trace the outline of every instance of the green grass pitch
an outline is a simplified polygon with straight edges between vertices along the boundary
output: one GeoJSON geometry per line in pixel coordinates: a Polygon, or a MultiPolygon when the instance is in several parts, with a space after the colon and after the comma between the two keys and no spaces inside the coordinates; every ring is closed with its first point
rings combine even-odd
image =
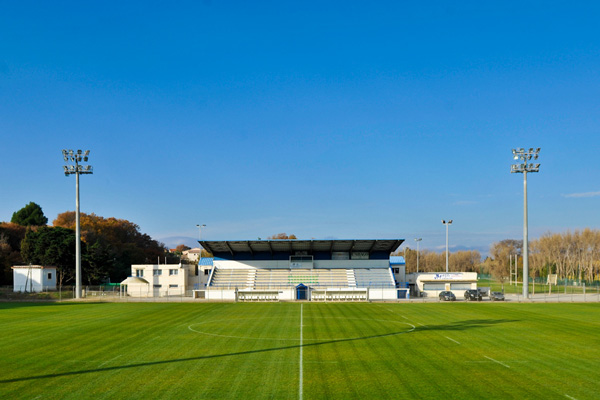
{"type": "Polygon", "coordinates": [[[266,304],[168,303],[0,303],[0,399],[17,399],[155,399],[300,399],[595,399],[600,398],[600,304],[531,304],[461,303],[449,304],[345,303],[270,303],[266,304]]]}

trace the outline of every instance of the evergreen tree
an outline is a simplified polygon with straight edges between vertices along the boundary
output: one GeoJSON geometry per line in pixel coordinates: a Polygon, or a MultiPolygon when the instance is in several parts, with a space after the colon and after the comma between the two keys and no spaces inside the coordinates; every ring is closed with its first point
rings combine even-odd
{"type": "Polygon", "coordinates": [[[24,226],[44,226],[47,224],[48,220],[44,215],[41,207],[37,203],[31,202],[18,211],[13,213],[12,217],[11,222],[24,226]]]}

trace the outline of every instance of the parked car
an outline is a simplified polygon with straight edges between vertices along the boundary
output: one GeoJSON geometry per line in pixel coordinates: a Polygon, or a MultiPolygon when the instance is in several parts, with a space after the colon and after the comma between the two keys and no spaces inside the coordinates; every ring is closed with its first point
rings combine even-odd
{"type": "Polygon", "coordinates": [[[454,301],[456,300],[456,296],[450,291],[441,291],[439,295],[439,300],[442,301],[454,301]]]}
{"type": "Polygon", "coordinates": [[[492,301],[504,301],[505,299],[505,297],[503,293],[501,292],[491,292],[490,297],[492,301]]]}
{"type": "Polygon", "coordinates": [[[480,292],[476,289],[472,289],[470,290],[466,290],[464,294],[464,297],[466,301],[480,301],[482,300],[482,296],[480,292]]]}

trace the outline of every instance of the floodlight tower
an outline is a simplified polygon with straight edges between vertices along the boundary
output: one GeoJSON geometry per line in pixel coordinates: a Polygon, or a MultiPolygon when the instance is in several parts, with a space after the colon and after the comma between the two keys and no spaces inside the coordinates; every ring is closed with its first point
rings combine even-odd
{"type": "Polygon", "coordinates": [[[203,227],[206,227],[206,224],[201,224],[203,225],[198,224],[195,226],[199,228],[199,239],[201,242],[201,232],[203,227]]]}
{"type": "MultiPolygon", "coordinates": [[[[417,247],[417,267],[416,271],[418,274],[419,270],[419,242],[422,241],[422,238],[415,238],[414,240],[416,241],[417,247]]],[[[406,264],[406,259],[405,262],[406,264]]]]}
{"type": "Polygon", "coordinates": [[[207,224],[197,224],[196,226],[198,227],[199,231],[199,240],[200,250],[199,261],[202,257],[202,246],[200,242],[201,242],[202,236],[202,228],[207,226],[205,225],[207,224]]]}
{"type": "Polygon", "coordinates": [[[453,220],[447,220],[449,221],[443,220],[442,221],[442,222],[445,226],[446,224],[446,273],[450,272],[449,271],[449,263],[448,236],[448,226],[452,224],[453,220]]]}
{"type": "Polygon", "coordinates": [[[529,298],[528,283],[529,276],[528,259],[528,215],[527,192],[527,172],[539,172],[540,164],[527,163],[532,159],[537,160],[539,156],[540,148],[535,149],[531,147],[528,151],[523,148],[513,149],[512,150],[514,160],[520,160],[522,164],[511,164],[511,173],[523,173],[524,179],[524,214],[523,237],[523,298],[529,298]]]}
{"type": "Polygon", "coordinates": [[[90,151],[88,150],[83,151],[81,150],[62,150],[63,158],[66,163],[70,162],[75,164],[68,164],[63,166],[65,175],[67,177],[72,174],[76,174],[76,297],[77,299],[81,298],[81,284],[82,280],[81,275],[81,252],[80,213],[79,177],[80,174],[93,174],[93,169],[91,165],[80,165],[79,162],[87,162],[90,151]]]}

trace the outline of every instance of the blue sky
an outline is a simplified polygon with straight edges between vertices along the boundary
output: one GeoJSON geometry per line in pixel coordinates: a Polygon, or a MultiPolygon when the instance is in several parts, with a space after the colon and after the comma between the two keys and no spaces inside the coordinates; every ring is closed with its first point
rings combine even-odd
{"type": "Polygon", "coordinates": [[[5,221],[31,200],[41,205],[50,222],[61,212],[75,209],[75,178],[62,175],[62,148],[88,149],[95,174],[81,177],[81,211],[130,220],[156,239],[175,245],[173,237],[198,238],[197,224],[206,224],[203,239],[254,239],[285,231],[301,238],[404,238],[414,248],[414,238],[422,237],[421,247],[439,251],[445,244],[445,229],[440,219],[454,219],[450,232],[450,247],[486,251],[495,240],[522,238],[523,208],[523,176],[510,173],[512,147],[540,147],[541,173],[529,175],[530,237],[588,227],[599,229],[600,69],[600,9],[596,2],[378,2],[356,1],[333,2],[215,1],[196,2],[0,2],[0,220],[5,221]]]}

